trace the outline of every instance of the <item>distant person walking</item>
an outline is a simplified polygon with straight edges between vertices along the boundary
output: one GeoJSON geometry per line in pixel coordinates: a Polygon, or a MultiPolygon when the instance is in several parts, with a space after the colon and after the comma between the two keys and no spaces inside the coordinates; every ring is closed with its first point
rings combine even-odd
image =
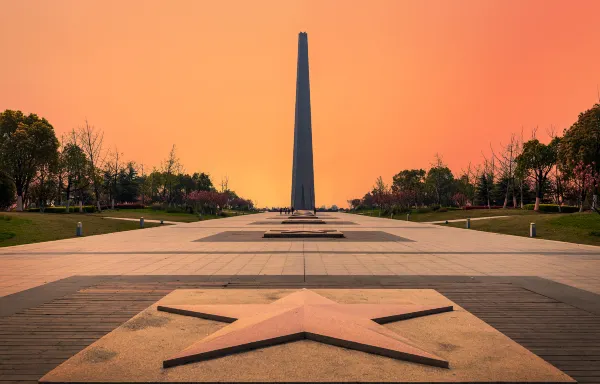
{"type": "Polygon", "coordinates": [[[293,216],[294,212],[294,207],[291,207],[291,213],[293,216]]]}
{"type": "Polygon", "coordinates": [[[283,211],[283,210],[281,207],[279,210],[280,215],[282,215],[283,211]]]}
{"type": "Polygon", "coordinates": [[[314,215],[318,214],[317,213],[317,210],[315,206],[314,211],[314,215]]]}

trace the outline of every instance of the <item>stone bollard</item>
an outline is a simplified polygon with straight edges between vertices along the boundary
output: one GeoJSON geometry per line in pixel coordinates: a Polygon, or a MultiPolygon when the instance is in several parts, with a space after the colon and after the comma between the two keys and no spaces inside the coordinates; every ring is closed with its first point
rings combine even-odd
{"type": "Polygon", "coordinates": [[[406,221],[409,221],[410,219],[410,213],[408,213],[407,216],[406,221]]]}
{"type": "Polygon", "coordinates": [[[76,232],[76,236],[80,237],[83,236],[82,231],[82,223],[80,222],[77,223],[76,232]]]}
{"type": "Polygon", "coordinates": [[[393,213],[391,213],[390,218],[393,219],[393,213]]]}
{"type": "Polygon", "coordinates": [[[142,216],[140,219],[140,228],[144,228],[144,219],[142,216]]]}
{"type": "Polygon", "coordinates": [[[466,221],[466,228],[469,229],[471,228],[471,222],[470,218],[467,218],[466,221]]]}
{"type": "Polygon", "coordinates": [[[532,237],[536,237],[536,224],[534,223],[530,223],[530,227],[529,236],[532,237]]]}

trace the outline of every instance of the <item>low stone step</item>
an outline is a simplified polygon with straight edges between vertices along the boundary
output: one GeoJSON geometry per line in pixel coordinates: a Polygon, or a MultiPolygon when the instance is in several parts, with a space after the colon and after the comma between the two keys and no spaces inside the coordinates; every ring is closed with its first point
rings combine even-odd
{"type": "Polygon", "coordinates": [[[264,233],[263,238],[344,238],[344,234],[337,230],[269,230],[264,233]]]}

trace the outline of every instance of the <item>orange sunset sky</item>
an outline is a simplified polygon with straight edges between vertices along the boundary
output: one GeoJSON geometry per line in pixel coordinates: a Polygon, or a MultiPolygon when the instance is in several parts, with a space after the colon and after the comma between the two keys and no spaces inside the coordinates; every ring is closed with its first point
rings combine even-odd
{"type": "Polygon", "coordinates": [[[202,171],[210,173],[216,185],[227,174],[230,188],[263,206],[290,204],[297,44],[298,32],[308,31],[311,85],[316,204],[346,206],[346,200],[363,195],[380,175],[389,183],[393,175],[404,168],[428,168],[437,151],[456,174],[470,162],[481,162],[481,152],[508,140],[511,133],[539,126],[538,138],[547,139],[545,130],[553,125],[561,131],[575,122],[577,115],[597,102],[597,86],[600,82],[600,0],[430,1],[377,0],[165,1],[0,0],[0,47],[0,109],[16,109],[46,117],[60,135],[83,123],[85,118],[105,132],[105,148],[122,151],[126,159],[145,164],[146,170],[159,165],[174,143],[186,172],[202,171]]]}

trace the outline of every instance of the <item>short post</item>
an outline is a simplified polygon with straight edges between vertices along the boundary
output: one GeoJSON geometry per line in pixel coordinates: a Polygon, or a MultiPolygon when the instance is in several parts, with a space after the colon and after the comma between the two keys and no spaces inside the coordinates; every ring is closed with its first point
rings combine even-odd
{"type": "Polygon", "coordinates": [[[536,224],[534,223],[530,223],[530,229],[529,233],[530,237],[536,237],[536,224]]]}
{"type": "Polygon", "coordinates": [[[410,219],[410,213],[408,213],[407,216],[406,221],[409,221],[410,219]]]}
{"type": "Polygon", "coordinates": [[[391,213],[391,219],[393,219],[393,213],[391,213]]]}
{"type": "Polygon", "coordinates": [[[140,228],[144,228],[144,219],[142,216],[140,219],[140,228]]]}
{"type": "Polygon", "coordinates": [[[164,221],[162,220],[160,220],[160,224],[163,225],[164,223],[164,221]]]}
{"type": "Polygon", "coordinates": [[[470,218],[467,218],[466,221],[466,229],[470,229],[471,227],[471,222],[470,218]]]}
{"type": "Polygon", "coordinates": [[[76,236],[81,237],[82,235],[82,223],[80,222],[77,223],[76,232],[76,236]]]}

